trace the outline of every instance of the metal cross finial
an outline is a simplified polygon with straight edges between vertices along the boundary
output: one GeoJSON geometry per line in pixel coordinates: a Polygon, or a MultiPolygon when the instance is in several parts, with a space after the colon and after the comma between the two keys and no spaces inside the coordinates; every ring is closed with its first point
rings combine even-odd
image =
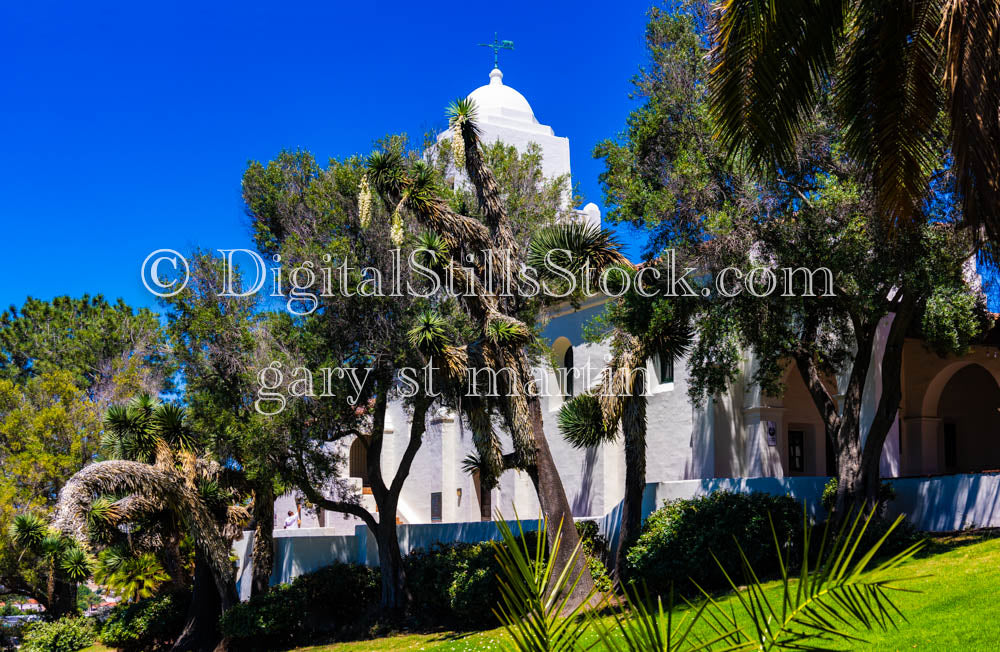
{"type": "Polygon", "coordinates": [[[499,41],[497,37],[497,33],[495,32],[493,43],[481,43],[479,46],[491,48],[494,53],[494,68],[498,68],[498,54],[501,49],[514,50],[514,43],[510,40],[499,41]]]}

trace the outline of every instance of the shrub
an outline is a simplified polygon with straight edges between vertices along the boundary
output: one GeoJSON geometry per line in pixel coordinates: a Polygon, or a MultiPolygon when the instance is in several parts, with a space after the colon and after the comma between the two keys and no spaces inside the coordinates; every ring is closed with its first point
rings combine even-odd
{"type": "Polygon", "coordinates": [[[575,523],[576,528],[582,544],[581,548],[594,582],[595,587],[598,591],[605,592],[612,591],[613,583],[607,568],[607,564],[610,557],[610,551],[607,539],[599,533],[598,524],[594,521],[580,521],[575,523]]]}
{"type": "Polygon", "coordinates": [[[191,594],[183,593],[169,593],[141,600],[134,603],[123,603],[115,606],[102,626],[99,638],[104,645],[128,652],[167,649],[182,631],[191,594]]]}
{"type": "MultiPolygon", "coordinates": [[[[410,618],[417,624],[423,626],[446,626],[461,629],[467,629],[497,625],[497,620],[493,611],[500,599],[499,587],[497,579],[500,570],[492,543],[487,541],[479,543],[435,544],[428,549],[416,549],[404,558],[407,583],[412,599],[410,618]]],[[[535,548],[537,537],[536,532],[525,532],[524,537],[530,550],[535,548]]]]}
{"type": "Polygon", "coordinates": [[[342,636],[365,630],[368,619],[378,602],[380,594],[379,570],[352,564],[337,563],[298,577],[293,582],[271,588],[267,593],[257,596],[228,610],[219,621],[223,636],[231,637],[239,649],[273,649],[278,646],[306,643],[321,637],[342,636]]]}
{"type": "Polygon", "coordinates": [[[32,624],[24,628],[24,637],[21,649],[24,652],[73,652],[91,646],[96,638],[95,626],[91,619],[79,617],[65,617],[56,621],[32,624]]]}
{"type": "Polygon", "coordinates": [[[761,577],[775,574],[779,567],[770,523],[772,520],[780,544],[795,564],[801,554],[803,506],[790,497],[758,493],[745,494],[719,491],[704,497],[667,502],[647,519],[640,537],[627,554],[626,580],[643,580],[650,592],[662,595],[669,593],[672,586],[679,592],[691,594],[697,591],[688,578],[707,590],[727,588],[728,584],[713,556],[730,572],[742,567],[737,541],[751,565],[761,577]]]}
{"type": "Polygon", "coordinates": [[[436,544],[427,549],[413,550],[404,560],[408,588],[412,597],[411,618],[421,626],[451,626],[465,628],[495,624],[494,608],[499,598],[496,576],[499,569],[495,561],[491,542],[480,543],[436,544]]]}

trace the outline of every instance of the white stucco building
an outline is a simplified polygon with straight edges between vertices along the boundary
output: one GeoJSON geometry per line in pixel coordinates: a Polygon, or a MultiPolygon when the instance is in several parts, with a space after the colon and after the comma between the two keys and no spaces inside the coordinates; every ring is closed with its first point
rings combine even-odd
{"type": "MultiPolygon", "coordinates": [[[[978,518],[978,526],[1000,520],[1000,475],[987,473],[1000,467],[1000,352],[994,333],[964,358],[943,359],[928,351],[917,338],[906,341],[903,366],[903,396],[897,420],[883,450],[882,472],[885,477],[941,475],[951,479],[914,478],[897,483],[899,509],[906,510],[928,529],[951,529],[978,518]],[[966,501],[966,510],[953,509],[945,514],[958,501],[966,501]]],[[[793,487],[786,479],[808,479],[809,492],[822,487],[831,462],[821,419],[795,368],[789,368],[783,397],[767,397],[751,384],[737,382],[730,393],[696,409],[689,400],[685,360],[661,366],[659,359],[648,362],[647,482],[658,487],[649,498],[695,493],[755,478],[783,479],[776,487],[793,487]]],[[[506,516],[534,517],[539,511],[532,484],[525,474],[507,471],[494,491],[482,494],[476,480],[462,471],[462,460],[475,450],[469,428],[444,410],[432,418],[401,496],[397,518],[402,524],[461,523],[489,520],[497,508],[506,516]]],[[[557,394],[542,400],[545,430],[575,517],[604,517],[622,501],[624,490],[624,457],[621,441],[586,450],[573,449],[558,432],[556,415],[565,398],[557,394]]],[[[524,150],[532,141],[541,147],[546,175],[570,174],[569,140],[539,121],[526,98],[504,82],[500,69],[492,70],[488,83],[469,93],[478,108],[477,120],[486,142],[500,140],[524,150]]],[[[567,305],[553,310],[544,332],[561,364],[580,370],[587,365],[597,371],[604,366],[608,349],[583,342],[583,325],[602,310],[603,299],[597,298],[575,309],[567,305]]],[[[390,406],[382,454],[382,464],[391,475],[405,449],[410,426],[401,405],[390,406]]],[[[316,536],[354,536],[361,521],[331,512],[316,514],[307,507],[302,510],[302,525],[316,536]]],[[[374,512],[374,502],[365,492],[363,449],[355,445],[350,451],[350,471],[366,505],[374,512]]],[[[865,427],[870,423],[881,385],[876,366],[872,368],[861,415],[865,427]]],[[[276,506],[276,531],[281,529],[287,510],[296,508],[294,495],[281,496],[276,506]]],[[[600,210],[590,203],[577,213],[579,218],[600,223],[600,210]]],[[[554,372],[547,369],[551,387],[560,386],[554,372]]],[[[750,355],[743,374],[748,379],[754,363],[750,355]]],[[[577,379],[576,393],[585,390],[577,379]]]]}

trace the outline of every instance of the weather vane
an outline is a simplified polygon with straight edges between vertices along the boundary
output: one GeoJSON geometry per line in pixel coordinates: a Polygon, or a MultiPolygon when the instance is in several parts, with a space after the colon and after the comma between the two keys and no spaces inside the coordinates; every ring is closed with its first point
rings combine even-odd
{"type": "Polygon", "coordinates": [[[497,33],[495,32],[493,43],[482,43],[478,46],[491,48],[494,53],[494,68],[498,68],[498,58],[499,50],[503,49],[510,50],[514,50],[514,43],[510,40],[499,41],[497,37],[497,33]]]}

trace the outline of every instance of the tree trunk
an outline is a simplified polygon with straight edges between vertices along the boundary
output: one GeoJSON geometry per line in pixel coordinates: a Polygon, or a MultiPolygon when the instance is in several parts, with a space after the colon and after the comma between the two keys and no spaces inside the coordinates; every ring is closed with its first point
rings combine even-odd
{"type": "Polygon", "coordinates": [[[199,652],[216,650],[219,643],[218,621],[222,611],[222,604],[211,569],[199,550],[195,556],[194,580],[191,599],[182,631],[171,649],[176,652],[199,652]]]}
{"type": "Polygon", "coordinates": [[[409,596],[406,587],[405,572],[399,547],[395,517],[396,509],[396,501],[391,499],[386,506],[380,506],[379,520],[375,533],[380,563],[381,589],[380,610],[384,618],[390,622],[400,622],[404,618],[409,596]]]}
{"type": "Polygon", "coordinates": [[[615,559],[615,576],[620,581],[627,562],[625,554],[638,537],[641,530],[642,518],[642,504],[646,478],[646,399],[642,394],[644,390],[641,377],[635,380],[632,395],[627,403],[623,417],[623,430],[626,476],[621,525],[615,559]]]}
{"type": "Polygon", "coordinates": [[[252,554],[252,577],[251,596],[262,594],[268,591],[273,568],[274,554],[273,527],[274,523],[274,498],[272,485],[269,481],[264,483],[255,492],[253,507],[253,514],[255,521],[255,527],[252,554]]]}
{"type": "Polygon", "coordinates": [[[57,619],[64,616],[77,614],[77,584],[74,582],[69,582],[57,578],[54,584],[51,601],[46,607],[46,615],[53,619],[57,619]]]}
{"type": "Polygon", "coordinates": [[[164,543],[162,558],[164,569],[170,577],[169,581],[164,584],[162,590],[166,592],[189,590],[189,578],[182,562],[180,548],[181,532],[179,524],[176,528],[172,528],[164,543]]]}
{"type": "MultiPolygon", "coordinates": [[[[534,478],[539,501],[547,526],[547,537],[551,553],[556,534],[561,526],[562,538],[561,546],[555,553],[556,560],[555,575],[560,574],[569,564],[574,553],[579,545],[579,538],[567,498],[544,433],[540,402],[535,396],[528,400],[535,448],[535,459],[534,478]]],[[[580,578],[566,606],[568,612],[583,603],[594,590],[593,580],[585,561],[582,549],[573,561],[572,579],[580,578]]]]}
{"type": "Polygon", "coordinates": [[[860,451],[856,437],[853,433],[843,432],[843,428],[838,428],[833,438],[836,450],[836,461],[838,485],[834,513],[838,518],[848,515],[851,510],[856,509],[855,498],[858,494],[858,489],[861,477],[860,460],[860,451]]]}

